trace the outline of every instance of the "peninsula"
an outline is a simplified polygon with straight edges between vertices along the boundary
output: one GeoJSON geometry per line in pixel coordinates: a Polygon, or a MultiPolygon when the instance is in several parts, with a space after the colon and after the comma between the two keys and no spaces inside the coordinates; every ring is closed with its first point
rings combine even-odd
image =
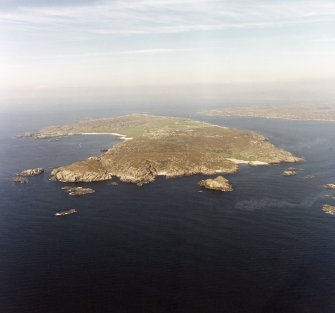
{"type": "Polygon", "coordinates": [[[162,175],[168,178],[196,174],[213,175],[219,173],[232,173],[237,171],[239,162],[256,165],[267,165],[285,162],[295,162],[303,160],[273,145],[263,136],[251,131],[228,128],[180,117],[155,116],[146,114],[133,114],[125,116],[84,121],[72,125],[52,126],[41,130],[32,136],[38,139],[52,138],[64,136],[90,134],[111,134],[119,136],[122,141],[98,155],[90,157],[88,159],[54,169],[51,174],[53,180],[64,182],[87,182],[108,180],[115,176],[124,182],[129,182],[141,185],[154,181],[157,176],[162,175]]]}

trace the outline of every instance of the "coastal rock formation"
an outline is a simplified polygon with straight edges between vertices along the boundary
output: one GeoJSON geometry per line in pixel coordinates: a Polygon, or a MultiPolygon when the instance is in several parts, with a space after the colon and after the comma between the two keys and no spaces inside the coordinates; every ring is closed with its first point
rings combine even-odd
{"type": "Polygon", "coordinates": [[[322,210],[327,214],[329,214],[334,215],[335,213],[335,206],[332,206],[328,204],[324,204],[322,210]]]}
{"type": "Polygon", "coordinates": [[[335,189],[335,184],[331,183],[329,183],[322,186],[325,188],[328,189],[335,189]]]}
{"type": "Polygon", "coordinates": [[[64,182],[90,182],[111,179],[114,175],[122,181],[142,185],[154,181],[157,176],[162,175],[168,178],[195,174],[212,175],[219,173],[232,173],[238,171],[238,164],[232,160],[237,160],[249,163],[253,165],[267,165],[285,162],[297,162],[303,160],[288,152],[274,146],[264,137],[254,132],[228,128],[188,119],[138,114],[109,119],[86,121],[66,126],[54,126],[40,131],[35,137],[39,138],[88,133],[98,133],[123,134],[133,139],[126,140],[114,146],[98,156],[91,157],[83,161],[76,162],[72,164],[54,169],[51,173],[53,180],[64,182]]]}
{"type": "Polygon", "coordinates": [[[29,182],[29,179],[27,177],[19,176],[15,176],[14,178],[13,176],[13,181],[17,183],[25,184],[29,182]]]}
{"type": "Polygon", "coordinates": [[[31,169],[28,169],[21,172],[16,175],[20,176],[34,176],[42,174],[44,171],[44,169],[42,168],[35,168],[31,169]]]}
{"type": "Polygon", "coordinates": [[[65,186],[61,188],[63,190],[69,194],[69,195],[74,196],[79,196],[87,194],[93,193],[96,191],[90,188],[78,187],[69,186],[65,186]]]}
{"type": "Polygon", "coordinates": [[[64,216],[73,214],[77,213],[77,210],[75,209],[70,209],[68,210],[62,211],[55,213],[55,216],[64,216]]]}
{"type": "Polygon", "coordinates": [[[214,179],[210,179],[202,180],[199,182],[199,185],[206,188],[207,189],[216,190],[226,192],[233,191],[233,189],[228,180],[221,176],[219,176],[214,179]]]}

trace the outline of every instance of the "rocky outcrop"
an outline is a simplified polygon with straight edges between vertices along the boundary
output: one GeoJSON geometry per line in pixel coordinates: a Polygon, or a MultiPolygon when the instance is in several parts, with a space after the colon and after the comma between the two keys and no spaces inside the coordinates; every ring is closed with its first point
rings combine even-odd
{"type": "Polygon", "coordinates": [[[93,193],[96,191],[90,188],[79,187],[69,186],[65,186],[61,188],[63,189],[62,190],[68,193],[69,195],[74,196],[79,196],[87,194],[93,193]]]}
{"type": "Polygon", "coordinates": [[[335,189],[335,184],[331,183],[329,183],[322,186],[325,188],[328,189],[335,189]]]}
{"type": "Polygon", "coordinates": [[[332,206],[328,204],[324,204],[322,210],[327,214],[329,214],[334,215],[335,213],[335,206],[332,206]]]}
{"type": "Polygon", "coordinates": [[[202,180],[199,182],[199,185],[207,189],[216,190],[226,192],[234,191],[228,180],[221,176],[219,176],[214,179],[210,179],[202,180]]]}
{"type": "Polygon", "coordinates": [[[28,169],[21,172],[16,175],[20,176],[34,176],[42,174],[44,171],[44,169],[42,168],[35,168],[31,169],[28,169]]]}
{"type": "Polygon", "coordinates": [[[282,174],[282,176],[293,176],[297,174],[298,173],[294,170],[285,170],[282,174]]]}
{"type": "Polygon", "coordinates": [[[75,209],[68,209],[70,210],[62,211],[55,213],[55,216],[64,216],[73,214],[77,213],[77,210],[75,209]]]}
{"type": "Polygon", "coordinates": [[[29,179],[27,177],[19,176],[15,176],[14,178],[13,176],[13,181],[16,183],[25,184],[29,182],[29,179]]]}

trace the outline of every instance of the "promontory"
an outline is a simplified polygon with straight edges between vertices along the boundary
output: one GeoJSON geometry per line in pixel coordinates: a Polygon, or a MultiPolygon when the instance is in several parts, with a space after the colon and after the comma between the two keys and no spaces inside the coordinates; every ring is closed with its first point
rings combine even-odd
{"type": "Polygon", "coordinates": [[[119,136],[122,141],[96,156],[89,157],[88,159],[54,169],[51,174],[53,180],[64,182],[87,182],[109,180],[114,176],[118,177],[121,181],[135,183],[140,185],[154,181],[159,174],[168,178],[196,174],[211,175],[219,173],[232,173],[238,170],[238,164],[242,163],[254,165],[267,165],[285,162],[296,162],[302,159],[273,145],[263,136],[255,132],[224,127],[186,118],[178,117],[156,116],[145,114],[133,114],[119,117],[83,121],[71,125],[53,126],[43,129],[33,135],[36,139],[78,135],[109,134],[119,136]]]}

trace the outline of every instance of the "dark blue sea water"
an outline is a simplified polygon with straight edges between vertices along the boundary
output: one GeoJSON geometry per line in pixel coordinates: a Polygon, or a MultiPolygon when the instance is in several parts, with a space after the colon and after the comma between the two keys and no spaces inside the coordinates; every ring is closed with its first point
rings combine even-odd
{"type": "Polygon", "coordinates": [[[122,183],[112,187],[109,182],[93,183],[96,193],[77,198],[61,192],[61,183],[48,181],[50,168],[72,162],[96,153],[119,141],[111,136],[70,137],[55,142],[14,137],[17,133],[49,125],[91,117],[104,116],[107,112],[90,112],[54,114],[42,112],[35,114],[5,114],[1,115],[0,159],[0,313],[65,313],[69,312],[98,313],[221,313],[331,313],[335,312],[335,216],[324,214],[321,209],[324,203],[335,204],[327,194],[335,196],[335,192],[323,189],[322,184],[335,181],[335,123],[253,119],[232,119],[194,117],[225,125],[256,130],[269,137],[272,142],[305,158],[305,162],[296,166],[304,169],[304,173],[293,177],[284,177],[280,175],[287,165],[267,167],[242,167],[239,173],[227,176],[236,190],[230,194],[204,190],[199,194],[197,183],[202,177],[197,176],[168,180],[161,178],[151,184],[141,187],[122,183]],[[48,169],[44,175],[33,177],[28,185],[15,185],[11,179],[14,174],[22,169],[39,166],[48,169]],[[60,218],[53,217],[55,212],[76,207],[78,214],[60,218]],[[308,174],[317,176],[312,180],[303,179],[308,174]]]}

